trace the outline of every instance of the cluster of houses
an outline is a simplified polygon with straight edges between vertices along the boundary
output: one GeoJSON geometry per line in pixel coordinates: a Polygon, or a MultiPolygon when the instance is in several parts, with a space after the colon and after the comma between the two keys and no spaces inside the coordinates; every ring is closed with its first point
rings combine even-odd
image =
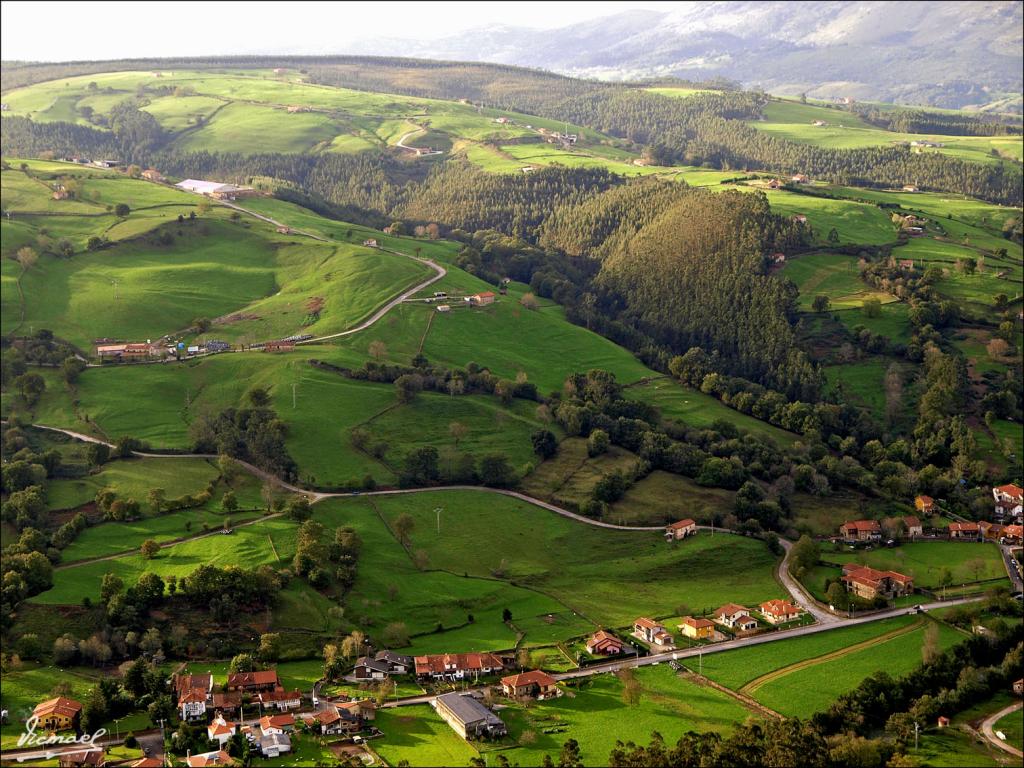
{"type": "MultiPolygon", "coordinates": [[[[724,639],[716,628],[716,623],[731,630],[736,634],[755,632],[760,626],[751,609],[741,605],[729,603],[716,610],[710,618],[687,616],[681,618],[678,629],[684,637],[694,640],[714,641],[724,639]]],[[[643,641],[656,651],[669,651],[675,648],[674,638],[662,624],[646,617],[635,619],[632,636],[643,641]]],[[[805,612],[801,607],[783,599],[764,601],[756,608],[763,622],[773,626],[785,624],[799,619],[805,612]]],[[[594,653],[596,648],[600,647],[595,635],[587,644],[588,652],[594,653]]],[[[606,638],[601,638],[601,642],[608,642],[606,638]]],[[[614,644],[609,644],[609,648],[615,648],[614,644]]]]}
{"type": "Polygon", "coordinates": [[[186,179],[174,185],[183,190],[217,199],[230,201],[257,196],[261,194],[258,190],[250,187],[237,186],[233,184],[202,180],[186,179]]]}

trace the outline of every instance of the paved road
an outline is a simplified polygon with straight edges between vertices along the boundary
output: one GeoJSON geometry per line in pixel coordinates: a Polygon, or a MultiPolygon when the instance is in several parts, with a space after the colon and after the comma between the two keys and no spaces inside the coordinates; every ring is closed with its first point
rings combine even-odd
{"type": "Polygon", "coordinates": [[[817,602],[808,592],[802,584],[789,573],[789,556],[793,545],[790,541],[780,538],[780,542],[785,549],[786,555],[779,564],[777,572],[778,579],[789,593],[793,600],[812,615],[821,624],[843,623],[843,618],[832,613],[817,602]]]}
{"type": "Polygon", "coordinates": [[[994,726],[996,722],[1005,716],[1013,712],[1021,710],[1024,705],[1021,701],[1006,707],[988,717],[982,724],[982,733],[989,742],[1006,752],[1019,758],[1024,757],[1024,752],[998,738],[994,732],[994,726]]]}
{"type": "Polygon", "coordinates": [[[1024,579],[1022,579],[1021,572],[1018,570],[1016,561],[1012,554],[1014,549],[1020,548],[1002,544],[998,544],[1003,560],[1004,566],[1011,581],[1013,592],[1019,592],[1024,591],[1024,579]]]}

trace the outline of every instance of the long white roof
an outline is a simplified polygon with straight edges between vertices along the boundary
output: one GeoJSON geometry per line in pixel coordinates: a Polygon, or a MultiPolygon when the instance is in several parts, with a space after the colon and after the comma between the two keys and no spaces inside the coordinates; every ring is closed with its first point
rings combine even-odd
{"type": "Polygon", "coordinates": [[[240,189],[235,185],[218,182],[191,179],[187,179],[176,184],[177,187],[189,191],[202,194],[208,194],[219,191],[231,191],[240,189]]]}

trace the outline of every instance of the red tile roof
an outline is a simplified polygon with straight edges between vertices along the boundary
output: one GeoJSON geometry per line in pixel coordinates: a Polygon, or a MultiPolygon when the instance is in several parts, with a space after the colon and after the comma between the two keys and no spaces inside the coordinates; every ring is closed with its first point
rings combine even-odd
{"type": "Polygon", "coordinates": [[[488,669],[499,669],[504,666],[499,657],[491,653],[464,653],[460,654],[443,654],[414,657],[415,671],[417,675],[434,674],[443,674],[447,672],[462,671],[478,672],[488,669]]]}
{"type": "Polygon", "coordinates": [[[294,726],[295,722],[294,716],[290,714],[278,714],[280,715],[263,716],[259,722],[261,729],[265,730],[271,727],[280,728],[294,726]]]}
{"type": "Polygon", "coordinates": [[[259,671],[229,674],[227,681],[228,687],[242,687],[260,685],[276,685],[278,682],[278,676],[276,670],[259,671]]]}
{"type": "Polygon", "coordinates": [[[781,616],[794,615],[801,613],[802,611],[798,606],[794,605],[783,599],[775,599],[760,604],[759,608],[762,613],[777,617],[781,616]]]}
{"type": "Polygon", "coordinates": [[[980,530],[978,523],[974,522],[961,523],[959,522],[954,522],[949,525],[949,531],[971,532],[976,533],[980,530]]]}
{"type": "Polygon", "coordinates": [[[1005,485],[999,486],[994,489],[995,490],[1002,494],[1007,495],[1019,500],[1024,498],[1024,489],[1023,489],[1015,484],[1007,484],[1005,485]]]}
{"type": "Polygon", "coordinates": [[[644,629],[650,629],[654,630],[663,629],[663,626],[651,619],[644,617],[637,618],[634,623],[634,627],[638,627],[644,629]]]}
{"type": "Polygon", "coordinates": [[[860,520],[858,521],[847,522],[843,524],[842,529],[847,530],[851,529],[857,531],[880,532],[881,529],[878,520],[860,520]]]}
{"type": "Polygon", "coordinates": [[[737,604],[726,604],[717,609],[714,614],[716,616],[732,616],[738,614],[744,614],[749,610],[745,607],[737,604]]]}
{"type": "Polygon", "coordinates": [[[684,519],[668,525],[665,527],[670,530],[675,530],[687,528],[691,526],[695,526],[696,522],[691,519],[684,519]]]}
{"type": "Polygon", "coordinates": [[[43,720],[53,715],[73,717],[82,710],[82,706],[80,702],[63,697],[58,697],[41,702],[34,709],[32,714],[43,720]]]}
{"type": "Polygon", "coordinates": [[[502,685],[513,688],[517,688],[530,685],[537,685],[543,687],[548,687],[556,684],[556,680],[549,675],[539,670],[534,670],[505,677],[501,679],[502,685]]]}
{"type": "Polygon", "coordinates": [[[708,628],[714,627],[714,623],[712,621],[702,618],[689,617],[683,617],[682,624],[690,626],[697,629],[708,628]]]}

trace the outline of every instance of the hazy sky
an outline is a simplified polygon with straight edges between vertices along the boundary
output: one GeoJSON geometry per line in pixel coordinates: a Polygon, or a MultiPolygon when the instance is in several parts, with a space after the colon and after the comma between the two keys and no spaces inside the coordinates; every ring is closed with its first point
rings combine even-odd
{"type": "Polygon", "coordinates": [[[605,2],[82,2],[2,2],[1,34],[3,59],[44,61],[265,53],[274,54],[314,54],[343,53],[357,46],[360,53],[372,48],[373,37],[431,39],[490,24],[504,24],[543,28],[552,28],[636,8],[668,10],[681,3],[644,0],[634,2],[613,0],[605,2]]]}

